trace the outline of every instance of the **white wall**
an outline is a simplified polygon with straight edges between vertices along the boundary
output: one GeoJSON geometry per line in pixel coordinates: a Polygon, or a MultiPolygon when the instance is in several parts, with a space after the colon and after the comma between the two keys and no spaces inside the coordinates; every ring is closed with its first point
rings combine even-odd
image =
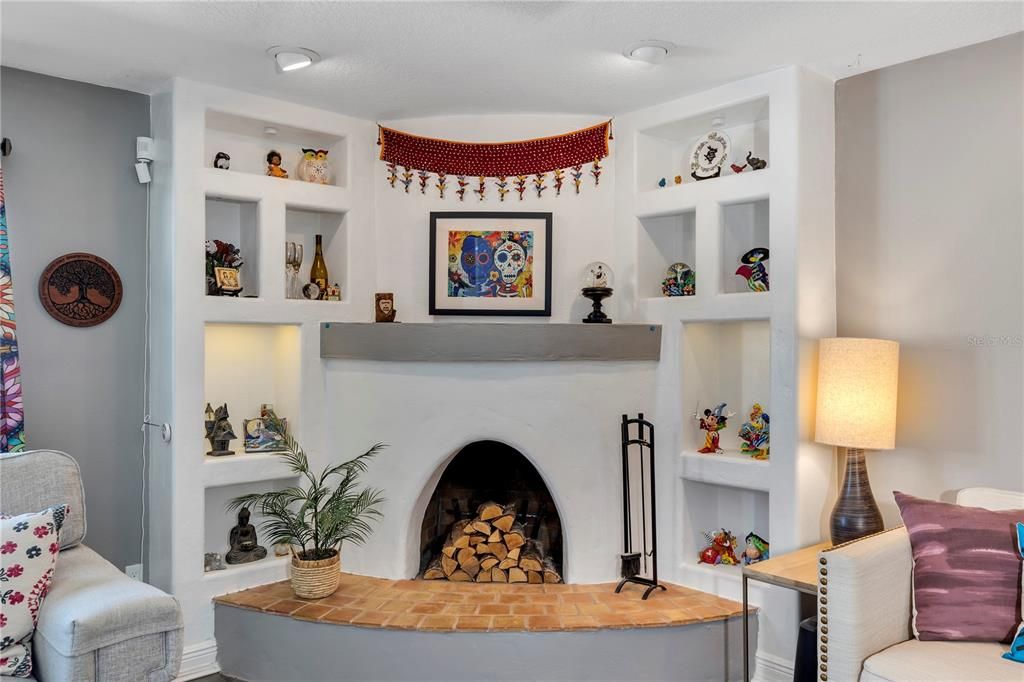
{"type": "MultiPolygon", "coordinates": [[[[568,175],[560,197],[555,197],[550,173],[547,179],[548,188],[539,200],[530,184],[521,202],[515,192],[510,192],[501,203],[493,179],[488,178],[486,198],[481,202],[472,191],[477,185],[474,177],[462,203],[456,195],[457,184],[454,176],[449,176],[445,200],[439,199],[433,175],[425,195],[420,195],[418,178],[414,178],[407,196],[398,181],[394,190],[388,186],[386,165],[378,160],[375,165],[375,223],[377,251],[378,291],[394,292],[399,321],[428,321],[428,256],[429,212],[434,211],[524,211],[553,213],[552,322],[579,321],[590,309],[590,302],[580,296],[582,268],[591,261],[603,260],[617,270],[613,255],[612,232],[614,217],[614,165],[610,158],[604,162],[599,186],[595,187],[587,164],[581,194],[577,196],[568,175]]],[[[468,141],[503,141],[548,136],[589,126],[608,119],[602,116],[545,115],[541,116],[494,116],[434,118],[388,122],[383,125],[415,134],[468,141]]],[[[617,306],[614,294],[606,303],[606,310],[614,318],[617,306]]],[[[537,318],[525,318],[527,322],[538,322],[537,318]]],[[[518,321],[512,317],[501,321],[518,321]]]]}
{"type": "Polygon", "coordinates": [[[840,335],[891,338],[902,343],[896,451],[868,454],[873,488],[888,526],[900,522],[891,490],[951,501],[955,490],[971,485],[1024,490],[1024,338],[1024,290],[1022,286],[1024,166],[1022,131],[1024,37],[1015,35],[850,78],[837,84],[837,300],[840,335]]]}

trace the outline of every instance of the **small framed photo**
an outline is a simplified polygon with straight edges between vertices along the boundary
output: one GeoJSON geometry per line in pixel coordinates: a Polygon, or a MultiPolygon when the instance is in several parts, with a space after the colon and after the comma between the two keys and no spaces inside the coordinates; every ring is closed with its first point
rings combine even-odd
{"type": "Polygon", "coordinates": [[[540,316],[551,316],[551,277],[552,213],[526,212],[432,212],[430,216],[429,281],[429,314],[434,315],[540,316]]]}
{"type": "Polygon", "coordinates": [[[238,268],[224,267],[214,267],[214,274],[217,286],[221,290],[229,293],[241,291],[242,287],[240,283],[239,272],[238,268]]]}
{"type": "Polygon", "coordinates": [[[244,448],[246,453],[277,452],[286,449],[285,439],[281,434],[267,428],[263,417],[259,418],[243,420],[244,438],[244,448]]]}

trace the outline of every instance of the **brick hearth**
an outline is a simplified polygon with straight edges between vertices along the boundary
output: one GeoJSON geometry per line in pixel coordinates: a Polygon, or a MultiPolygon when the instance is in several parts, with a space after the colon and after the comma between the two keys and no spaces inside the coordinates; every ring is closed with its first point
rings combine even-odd
{"type": "Polygon", "coordinates": [[[642,588],[628,584],[619,595],[614,593],[615,584],[548,584],[544,585],[456,583],[415,580],[391,580],[342,574],[341,585],[335,594],[320,600],[305,600],[295,597],[287,580],[217,597],[216,603],[311,621],[374,628],[435,631],[552,631],[675,626],[722,620],[741,615],[742,607],[740,603],[677,585],[666,584],[667,592],[654,592],[646,602],[640,599],[642,588]]]}

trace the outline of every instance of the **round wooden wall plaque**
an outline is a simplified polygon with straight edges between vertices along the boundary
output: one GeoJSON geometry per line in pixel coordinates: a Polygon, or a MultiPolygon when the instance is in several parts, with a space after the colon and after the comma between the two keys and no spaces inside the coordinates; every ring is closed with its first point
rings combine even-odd
{"type": "Polygon", "coordinates": [[[51,316],[63,324],[75,327],[95,326],[109,319],[116,311],[121,303],[123,291],[121,280],[116,270],[104,258],[88,253],[77,252],[63,255],[55,259],[44,270],[39,281],[39,296],[44,307],[51,316]]]}

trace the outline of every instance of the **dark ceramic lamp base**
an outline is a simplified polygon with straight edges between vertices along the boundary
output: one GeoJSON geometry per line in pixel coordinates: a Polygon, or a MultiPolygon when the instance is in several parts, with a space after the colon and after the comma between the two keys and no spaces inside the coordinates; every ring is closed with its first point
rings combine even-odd
{"type": "Polygon", "coordinates": [[[832,512],[830,520],[831,541],[835,545],[853,540],[882,531],[884,526],[881,514],[872,494],[864,457],[864,450],[857,448],[847,448],[846,469],[840,495],[832,512]]]}

